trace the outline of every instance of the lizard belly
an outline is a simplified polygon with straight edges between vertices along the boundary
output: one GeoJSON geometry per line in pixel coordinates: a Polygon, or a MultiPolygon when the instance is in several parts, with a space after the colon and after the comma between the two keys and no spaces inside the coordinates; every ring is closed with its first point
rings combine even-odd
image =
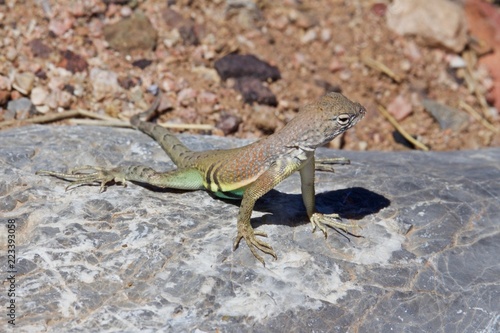
{"type": "Polygon", "coordinates": [[[213,181],[209,183],[205,180],[204,185],[206,189],[214,193],[218,197],[228,199],[238,199],[242,197],[247,187],[252,183],[259,177],[261,173],[260,173],[251,178],[245,179],[238,182],[224,182],[223,180],[213,181]]]}

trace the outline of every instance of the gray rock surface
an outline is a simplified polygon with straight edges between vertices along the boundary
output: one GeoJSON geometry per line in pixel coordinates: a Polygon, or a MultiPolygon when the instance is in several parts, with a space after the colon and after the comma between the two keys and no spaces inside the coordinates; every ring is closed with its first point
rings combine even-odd
{"type": "MultiPolygon", "coordinates": [[[[236,232],[237,203],[214,199],[204,191],[186,192],[149,189],[130,183],[128,187],[110,186],[105,193],[98,193],[98,187],[80,187],[65,193],[66,181],[33,175],[39,169],[64,169],[84,165],[115,166],[119,164],[145,164],[164,171],[173,165],[153,140],[137,131],[94,127],[32,126],[0,132],[0,189],[1,203],[0,272],[7,277],[7,242],[5,225],[10,218],[16,220],[16,332],[162,331],[167,332],[445,332],[500,332],[500,149],[437,153],[406,152],[400,153],[318,151],[319,155],[341,155],[351,159],[352,165],[336,167],[336,173],[317,173],[317,201],[322,212],[338,212],[345,220],[357,222],[364,228],[358,232],[364,237],[348,237],[331,230],[326,241],[320,232],[312,233],[301,204],[299,177],[295,174],[258,202],[253,217],[254,226],[269,233],[268,240],[279,256],[276,262],[268,256],[266,268],[255,260],[245,244],[233,253],[232,242],[236,232]]],[[[211,137],[181,136],[194,149],[235,146],[243,142],[211,137]]],[[[10,301],[6,281],[0,289],[0,329],[9,328],[4,305],[10,301]]]]}

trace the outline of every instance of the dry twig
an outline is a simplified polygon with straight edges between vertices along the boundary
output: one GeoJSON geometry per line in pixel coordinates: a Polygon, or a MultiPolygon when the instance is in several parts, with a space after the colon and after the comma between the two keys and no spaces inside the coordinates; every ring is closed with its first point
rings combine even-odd
{"type": "Polygon", "coordinates": [[[429,149],[428,147],[419,141],[415,139],[405,130],[400,126],[396,119],[389,114],[389,113],[383,106],[379,105],[378,109],[384,117],[386,117],[388,120],[403,137],[410,142],[416,147],[420,148],[421,150],[428,151],[429,149]]]}
{"type": "Polygon", "coordinates": [[[473,117],[480,122],[483,126],[492,131],[496,133],[500,133],[500,129],[496,127],[485,119],[484,117],[471,106],[464,101],[462,99],[459,103],[459,106],[466,111],[473,117]]]}
{"type": "Polygon", "coordinates": [[[373,69],[381,72],[385,74],[391,78],[393,80],[398,83],[402,81],[400,77],[384,64],[368,56],[362,56],[361,59],[364,64],[373,69]]]}
{"type": "Polygon", "coordinates": [[[0,122],[0,128],[1,128],[13,125],[32,124],[39,124],[51,122],[81,116],[90,118],[94,119],[107,120],[114,120],[114,118],[107,116],[101,115],[87,111],[78,109],[80,110],[75,110],[67,111],[59,113],[53,113],[40,116],[36,116],[32,118],[24,120],[11,120],[0,122]]]}

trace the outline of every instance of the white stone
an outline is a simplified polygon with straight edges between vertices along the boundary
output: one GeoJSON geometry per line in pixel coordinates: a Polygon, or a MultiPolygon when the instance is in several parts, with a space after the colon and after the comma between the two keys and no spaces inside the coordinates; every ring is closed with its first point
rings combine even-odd
{"type": "Polygon", "coordinates": [[[34,87],[31,93],[31,100],[34,105],[38,106],[43,105],[49,93],[48,92],[45,88],[41,87],[34,87]]]}
{"type": "Polygon", "coordinates": [[[388,8],[386,18],[388,27],[400,35],[414,35],[422,37],[429,45],[440,45],[459,53],[465,46],[467,42],[467,30],[466,21],[463,9],[461,6],[448,0],[395,0],[388,8]]]}
{"type": "Polygon", "coordinates": [[[93,90],[93,95],[96,100],[99,101],[103,100],[106,96],[114,94],[122,90],[118,83],[118,76],[115,72],[104,70],[97,68],[92,68],[90,72],[90,80],[92,84],[93,90]]]}

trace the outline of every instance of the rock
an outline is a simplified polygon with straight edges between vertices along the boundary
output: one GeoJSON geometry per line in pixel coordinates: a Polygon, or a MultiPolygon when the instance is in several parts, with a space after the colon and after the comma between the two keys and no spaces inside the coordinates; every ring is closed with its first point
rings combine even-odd
{"type": "Polygon", "coordinates": [[[166,9],[162,11],[162,16],[165,22],[169,27],[173,29],[178,27],[185,23],[185,19],[184,18],[181,14],[176,11],[172,9],[167,7],[166,9]]]}
{"type": "Polygon", "coordinates": [[[0,108],[0,121],[10,121],[15,119],[16,115],[15,111],[10,110],[8,109],[0,108]]]}
{"type": "Polygon", "coordinates": [[[229,54],[220,59],[215,62],[214,66],[222,80],[225,80],[229,78],[254,77],[262,81],[266,81],[268,80],[275,81],[281,78],[281,77],[278,67],[272,66],[253,55],[247,55],[229,54]]]}
{"type": "Polygon", "coordinates": [[[61,59],[57,66],[64,68],[72,73],[82,72],[87,70],[88,64],[85,58],[69,50],[64,50],[66,51],[61,51],[61,59]]]}
{"type": "Polygon", "coordinates": [[[151,65],[153,62],[152,60],[144,59],[140,59],[135,61],[134,62],[133,60],[132,65],[141,69],[144,69],[151,65]]]}
{"type": "Polygon", "coordinates": [[[321,28],[321,34],[320,32],[321,40],[322,42],[326,43],[330,41],[332,37],[332,32],[331,30],[327,28],[323,28],[322,30],[321,28]]]}
{"type": "Polygon", "coordinates": [[[168,8],[162,11],[162,16],[165,22],[172,30],[172,31],[166,34],[167,38],[163,41],[168,47],[172,47],[177,42],[178,38],[182,39],[185,45],[200,45],[199,37],[197,31],[196,26],[193,20],[189,19],[185,19],[181,14],[170,8],[168,8]]]}
{"type": "Polygon", "coordinates": [[[213,106],[218,103],[218,96],[215,94],[211,92],[205,91],[201,91],[197,97],[197,101],[202,104],[206,105],[213,106]]]}
{"type": "Polygon", "coordinates": [[[450,67],[451,68],[455,69],[460,68],[465,68],[467,65],[466,61],[460,56],[451,54],[446,56],[446,59],[450,67]]]}
{"type": "Polygon", "coordinates": [[[177,102],[181,105],[186,106],[192,103],[196,98],[198,94],[196,90],[192,88],[185,88],[181,90],[180,90],[177,96],[177,102]]]}
{"type": "Polygon", "coordinates": [[[226,18],[237,15],[237,23],[244,28],[250,29],[255,27],[258,21],[262,20],[263,16],[261,11],[258,5],[254,1],[248,0],[226,0],[225,14],[226,18]]]}
{"type": "Polygon", "coordinates": [[[494,105],[496,109],[500,111],[500,66],[497,65],[500,63],[500,16],[498,7],[488,1],[478,0],[467,0],[465,3],[466,14],[471,35],[483,45],[487,51],[489,49],[493,51],[483,55],[479,59],[480,65],[488,68],[490,74],[494,81],[493,87],[489,92],[487,98],[494,105]]]}
{"type": "Polygon", "coordinates": [[[63,90],[57,94],[57,101],[58,107],[65,108],[63,109],[67,109],[70,107],[73,100],[73,96],[70,92],[63,90]]]}
{"type": "Polygon", "coordinates": [[[129,90],[131,88],[139,85],[141,80],[140,79],[140,78],[128,76],[122,76],[124,77],[120,77],[117,79],[120,86],[125,89],[129,90]]]}
{"type": "Polygon", "coordinates": [[[293,9],[289,12],[288,17],[289,20],[300,28],[305,29],[309,29],[317,25],[318,23],[318,18],[312,13],[308,13],[306,12],[293,9]]]}
{"type": "Polygon", "coordinates": [[[462,129],[469,123],[469,119],[468,115],[455,109],[445,105],[429,99],[423,99],[422,103],[426,111],[430,113],[438,122],[442,130],[443,129],[451,129],[457,131],[462,129]]]}
{"type": "Polygon", "coordinates": [[[4,90],[9,91],[12,89],[12,84],[10,79],[6,76],[0,75],[0,90],[4,90]]]}
{"type": "Polygon", "coordinates": [[[262,104],[273,106],[277,106],[278,103],[276,97],[268,87],[264,86],[262,82],[258,79],[254,77],[242,77],[237,80],[235,88],[241,93],[245,102],[249,104],[253,104],[255,102],[262,104]]]}
{"type": "Polygon", "coordinates": [[[104,70],[97,68],[92,68],[90,72],[90,81],[92,85],[93,91],[92,91],[94,98],[98,101],[100,101],[109,95],[113,95],[122,90],[118,82],[118,76],[115,72],[104,70]]]}
{"type": "Polygon", "coordinates": [[[195,46],[200,44],[199,38],[195,28],[194,23],[189,23],[184,25],[183,25],[178,28],[179,33],[185,45],[193,45],[195,46]]]}
{"type": "Polygon", "coordinates": [[[25,73],[17,73],[14,78],[14,81],[12,87],[24,95],[29,95],[32,89],[34,84],[35,76],[33,73],[27,72],[23,72],[25,73]]]}
{"type": "Polygon", "coordinates": [[[49,30],[57,36],[61,36],[69,30],[71,29],[74,23],[74,18],[68,15],[68,16],[62,19],[56,18],[52,18],[49,23],[49,30]]]}
{"type": "Polygon", "coordinates": [[[17,58],[18,54],[18,52],[16,48],[11,46],[4,48],[6,49],[5,56],[6,59],[12,62],[17,58]]]}
{"type": "Polygon", "coordinates": [[[463,8],[459,5],[448,0],[436,0],[432,1],[420,0],[394,0],[388,9],[386,16],[387,24],[389,28],[398,34],[403,35],[414,35],[422,37],[428,44],[443,46],[455,52],[459,52],[463,50],[467,42],[467,27],[463,8]]]}
{"type": "Polygon", "coordinates": [[[317,39],[317,33],[315,29],[314,28],[312,29],[307,30],[301,38],[301,43],[303,44],[307,44],[317,39]]]}
{"type": "Polygon", "coordinates": [[[220,78],[216,70],[212,68],[208,68],[204,66],[196,66],[191,69],[192,72],[197,74],[198,75],[202,78],[206,80],[219,83],[220,82],[220,78]]]}
{"type": "MultiPolygon", "coordinates": [[[[137,131],[105,127],[37,125],[0,131],[0,190],[3,227],[10,221],[16,226],[17,260],[16,284],[22,293],[22,315],[16,323],[16,332],[41,331],[47,332],[130,331],[135,327],[150,332],[190,332],[218,330],[224,332],[498,332],[498,314],[500,233],[498,195],[500,191],[500,148],[447,152],[361,152],[318,149],[317,157],[345,157],[351,160],[351,165],[335,167],[335,173],[316,172],[316,202],[320,211],[340,214],[346,223],[360,223],[359,238],[330,231],[327,240],[320,232],[312,233],[302,202],[299,175],[295,173],[258,201],[251,217],[256,230],[269,234],[265,239],[277,252],[277,261],[266,255],[266,268],[258,263],[244,244],[232,251],[240,202],[214,199],[204,191],[162,190],[130,183],[127,188],[110,185],[105,193],[99,193],[98,186],[82,186],[66,192],[67,182],[55,178],[38,176],[34,172],[41,169],[61,170],[89,164],[110,167],[121,165],[145,165],[163,171],[175,168],[163,150],[149,137],[137,131]]],[[[180,140],[193,150],[239,147],[249,141],[205,136],[181,135],[180,140]]],[[[9,300],[4,286],[1,296],[4,303],[9,300]]],[[[6,233],[1,231],[0,238],[5,250],[6,233]]]]}
{"type": "Polygon", "coordinates": [[[223,112],[220,117],[220,120],[217,122],[216,127],[221,130],[223,131],[224,135],[228,135],[233,133],[237,131],[239,126],[242,121],[241,118],[238,117],[234,115],[223,112]]]}
{"type": "Polygon", "coordinates": [[[0,106],[4,106],[8,101],[9,100],[11,95],[10,91],[2,90],[0,90],[0,106]]]}
{"type": "Polygon", "coordinates": [[[177,44],[181,39],[181,37],[179,31],[176,29],[174,29],[169,32],[167,32],[164,36],[163,43],[167,48],[171,48],[177,44]]]}
{"type": "Polygon", "coordinates": [[[148,18],[143,13],[135,13],[135,14],[116,23],[111,25],[105,26],[103,30],[104,34],[106,40],[112,48],[121,52],[129,53],[134,50],[151,50],[155,47],[157,38],[157,33],[148,18]]]}
{"type": "Polygon", "coordinates": [[[402,95],[398,95],[397,97],[390,102],[387,106],[387,111],[391,114],[393,115],[396,120],[400,121],[404,119],[411,114],[413,109],[411,104],[409,100],[408,100],[402,95]]]}
{"type": "Polygon", "coordinates": [[[35,107],[29,99],[25,97],[20,98],[15,100],[9,101],[7,105],[7,109],[14,114],[15,114],[15,118],[18,120],[22,120],[26,119],[35,114],[36,114],[36,109],[35,107]]]}
{"type": "Polygon", "coordinates": [[[31,100],[32,103],[37,106],[42,105],[43,105],[45,101],[49,94],[49,93],[45,88],[41,87],[35,87],[32,91],[30,96],[31,100]]]}
{"type": "Polygon", "coordinates": [[[264,105],[255,105],[251,108],[253,108],[252,118],[254,123],[257,128],[261,130],[264,134],[269,135],[275,132],[275,131],[281,124],[279,120],[276,116],[276,108],[271,107],[264,105]]]}
{"type": "Polygon", "coordinates": [[[385,15],[387,11],[387,5],[384,3],[376,3],[371,6],[371,12],[376,15],[381,17],[385,15]]]}
{"type": "Polygon", "coordinates": [[[40,39],[33,39],[29,44],[32,53],[34,57],[44,58],[48,58],[52,50],[50,47],[43,43],[44,42],[40,39]]]}

